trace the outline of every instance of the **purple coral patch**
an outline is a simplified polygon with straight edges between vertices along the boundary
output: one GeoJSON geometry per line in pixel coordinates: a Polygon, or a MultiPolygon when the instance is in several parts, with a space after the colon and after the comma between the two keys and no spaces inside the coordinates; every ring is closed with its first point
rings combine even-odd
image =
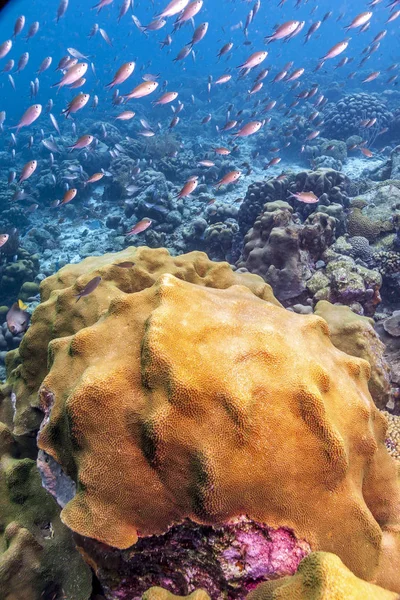
{"type": "Polygon", "coordinates": [[[311,550],[306,542],[297,539],[291,530],[284,528],[274,529],[246,518],[242,517],[219,526],[200,525],[188,520],[173,527],[163,535],[140,538],[136,545],[122,552],[90,539],[76,536],[77,542],[97,565],[96,573],[102,585],[107,599],[130,600],[140,599],[144,591],[153,586],[161,586],[178,595],[186,595],[199,588],[203,589],[215,600],[226,599],[239,600],[243,598],[261,582],[292,574],[296,571],[299,563],[311,550]]]}

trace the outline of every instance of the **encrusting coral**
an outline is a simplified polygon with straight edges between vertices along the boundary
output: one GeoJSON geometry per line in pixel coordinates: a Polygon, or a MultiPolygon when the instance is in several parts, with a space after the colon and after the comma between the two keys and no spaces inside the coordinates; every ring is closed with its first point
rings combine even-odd
{"type": "Polygon", "coordinates": [[[43,309],[36,311],[31,331],[39,331],[43,320],[45,339],[57,336],[49,345],[50,369],[41,386],[40,401],[46,416],[38,445],[53,457],[77,484],[77,493],[62,511],[62,519],[74,531],[118,548],[129,548],[140,537],[164,533],[172,525],[188,519],[196,523],[221,524],[242,515],[271,527],[287,527],[314,548],[335,552],[357,576],[399,590],[399,491],[396,467],[385,446],[386,421],[374,405],[368,390],[369,366],[366,361],[344,354],[330,343],[327,323],[319,317],[295,315],[270,302],[272,293],[258,278],[235,276],[225,264],[212,263],[199,253],[173,258],[167,252],[144,249],[90,259],[65,268],[45,284],[43,309]],[[99,273],[104,279],[92,294],[77,304],[74,295],[99,273]],[[128,257],[136,263],[130,270],[113,266],[128,257]]]}
{"type": "MultiPolygon", "coordinates": [[[[398,600],[398,594],[388,591],[357,578],[342,562],[338,557],[332,554],[323,552],[316,552],[309,555],[300,563],[297,573],[293,576],[263,583],[247,596],[247,600],[398,600]]],[[[157,590],[152,595],[152,589],[146,593],[146,600],[171,600],[165,596],[157,595],[157,590]]]]}

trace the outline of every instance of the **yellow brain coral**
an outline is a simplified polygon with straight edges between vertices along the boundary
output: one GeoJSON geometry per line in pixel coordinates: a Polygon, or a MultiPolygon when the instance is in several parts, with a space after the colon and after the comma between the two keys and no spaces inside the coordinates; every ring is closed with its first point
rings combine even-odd
{"type": "MultiPolygon", "coordinates": [[[[75,305],[72,297],[78,286],[55,291],[47,301],[73,310],[70,319],[76,319],[79,304],[89,326],[50,342],[50,370],[43,383],[40,395],[42,406],[49,413],[39,437],[39,446],[54,457],[77,483],[77,494],[62,510],[62,519],[72,530],[119,548],[128,548],[141,536],[165,532],[170,525],[188,518],[199,523],[220,523],[241,514],[274,527],[287,526],[317,549],[335,552],[357,576],[400,591],[399,485],[395,463],[385,448],[386,421],[374,405],[368,390],[369,366],[366,361],[342,353],[330,343],[327,323],[320,317],[297,315],[262,299],[264,294],[235,283],[230,275],[224,289],[212,289],[212,281],[206,288],[200,260],[192,271],[191,283],[168,273],[156,279],[159,267],[136,278],[147,277],[148,286],[139,285],[134,275],[127,272],[125,285],[116,286],[105,277],[95,292],[75,305]],[[99,318],[93,325],[88,317],[92,312],[99,318]]],[[[96,274],[114,273],[97,267],[79,280],[80,288],[96,274]]],[[[68,319],[55,311],[60,321],[68,319]]],[[[213,267],[203,261],[205,270],[213,267]]]]}
{"type": "Polygon", "coordinates": [[[164,248],[130,247],[121,252],[88,258],[77,264],[68,265],[41,283],[41,303],[34,313],[31,327],[25,335],[19,349],[8,354],[8,369],[9,375],[7,383],[0,391],[0,418],[13,428],[13,433],[18,436],[36,436],[42,416],[39,410],[37,391],[47,372],[47,358],[48,344],[52,339],[71,335],[97,322],[101,315],[107,311],[112,299],[123,293],[134,293],[152,286],[161,274],[170,273],[180,279],[204,286],[224,289],[236,284],[246,285],[256,296],[280,305],[273,295],[271,287],[256,275],[234,273],[227,262],[212,262],[203,252],[193,252],[176,257],[171,256],[164,248]],[[75,296],[94,276],[102,276],[102,283],[90,296],[90,301],[80,300],[77,304],[75,296]],[[12,392],[17,396],[17,411],[13,419],[10,397],[12,392]],[[122,268],[115,265],[130,261],[135,263],[134,269],[122,268]]]}
{"type": "MultiPolygon", "coordinates": [[[[311,554],[302,560],[295,575],[274,581],[263,583],[247,596],[247,600],[399,600],[399,595],[361,580],[348,570],[338,557],[329,553],[317,552],[311,554]]],[[[173,600],[172,595],[162,597],[155,592],[153,597],[152,588],[142,597],[146,600],[173,600]]]]}

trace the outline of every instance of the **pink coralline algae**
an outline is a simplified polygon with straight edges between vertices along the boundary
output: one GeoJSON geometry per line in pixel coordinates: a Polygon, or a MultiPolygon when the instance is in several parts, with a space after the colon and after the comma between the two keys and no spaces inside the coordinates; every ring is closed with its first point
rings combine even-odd
{"type": "Polygon", "coordinates": [[[205,590],[213,600],[227,599],[240,600],[260,583],[267,580],[294,574],[300,562],[311,550],[305,541],[298,540],[290,530],[285,528],[274,529],[242,517],[220,526],[199,525],[189,520],[173,527],[163,535],[142,538],[128,550],[120,551],[90,539],[76,536],[77,543],[94,564],[107,600],[137,600],[151,586],[160,586],[178,595],[186,595],[199,588],[205,590]]]}

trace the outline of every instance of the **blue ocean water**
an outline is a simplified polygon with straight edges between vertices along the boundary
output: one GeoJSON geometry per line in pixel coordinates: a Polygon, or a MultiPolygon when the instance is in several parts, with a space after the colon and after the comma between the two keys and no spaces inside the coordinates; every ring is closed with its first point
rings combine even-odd
{"type": "MultiPolygon", "coordinates": [[[[133,60],[137,62],[136,73],[120,87],[122,93],[128,92],[146,71],[160,75],[160,81],[167,80],[170,86],[182,88],[182,98],[190,102],[191,94],[200,99],[206,92],[208,76],[217,77],[228,70],[233,72],[253,51],[265,49],[263,38],[272,33],[275,25],[294,19],[306,22],[303,31],[288,43],[276,42],[268,47],[269,55],[265,64],[275,75],[288,61],[294,61],[296,67],[305,67],[308,81],[317,82],[321,77],[343,85],[347,92],[358,86],[361,77],[373,71],[383,71],[400,59],[398,21],[386,25],[388,32],[380,47],[357,73],[355,80],[347,80],[349,73],[357,69],[363,50],[380,31],[386,28],[385,22],[390,14],[383,1],[376,6],[370,28],[365,34],[353,29],[349,34],[352,38],[347,54],[355,60],[340,70],[335,70],[334,66],[341,58],[331,61],[319,75],[311,73],[319,59],[336,43],[346,37],[343,27],[349,24],[355,16],[368,8],[367,3],[361,0],[340,3],[304,1],[296,8],[292,0],[287,0],[280,9],[275,1],[264,0],[245,37],[243,27],[253,3],[245,1],[226,1],[205,0],[200,14],[195,17],[196,23],[209,22],[206,38],[195,47],[195,61],[191,55],[181,63],[171,61],[182,47],[190,41],[192,32],[190,22],[174,34],[172,46],[161,51],[159,44],[171,30],[172,19],[162,30],[141,34],[133,22],[130,15],[135,14],[143,25],[149,24],[166,3],[135,0],[133,8],[118,22],[119,4],[116,0],[97,15],[90,0],[70,1],[66,14],[56,23],[57,2],[27,2],[16,0],[9,3],[1,13],[0,36],[1,41],[11,38],[15,21],[21,13],[26,17],[26,26],[14,41],[12,51],[0,62],[2,67],[9,58],[17,60],[23,52],[29,51],[29,61],[25,69],[15,76],[16,92],[12,89],[5,73],[1,77],[1,109],[7,112],[7,126],[15,125],[24,109],[29,106],[29,84],[43,59],[52,55],[53,65],[40,76],[40,91],[35,99],[44,106],[51,97],[54,101],[54,114],[59,114],[74,93],[65,89],[58,94],[50,86],[60,79],[54,68],[70,46],[77,49],[95,64],[95,75],[90,68],[86,75],[87,82],[82,90],[99,96],[99,114],[111,118],[110,93],[103,89],[121,63],[133,60]],[[312,23],[322,19],[330,10],[332,14],[304,46],[304,35],[312,23]],[[98,32],[92,39],[87,36],[95,22],[106,31],[114,46],[109,47],[98,32]],[[234,51],[220,61],[216,59],[217,52],[228,40],[234,43],[234,51]],[[41,23],[38,33],[28,41],[23,40],[31,23],[37,20],[41,23]],[[250,45],[243,45],[247,39],[250,45]]],[[[236,94],[245,92],[247,85],[240,83],[226,87],[222,96],[226,101],[235,100],[236,94]]],[[[369,85],[368,91],[384,90],[388,77],[383,76],[369,85]]],[[[272,94],[276,91],[266,83],[263,92],[272,94]]],[[[211,101],[210,111],[219,107],[211,101]]],[[[7,135],[2,135],[2,143],[6,143],[7,135]]]]}

